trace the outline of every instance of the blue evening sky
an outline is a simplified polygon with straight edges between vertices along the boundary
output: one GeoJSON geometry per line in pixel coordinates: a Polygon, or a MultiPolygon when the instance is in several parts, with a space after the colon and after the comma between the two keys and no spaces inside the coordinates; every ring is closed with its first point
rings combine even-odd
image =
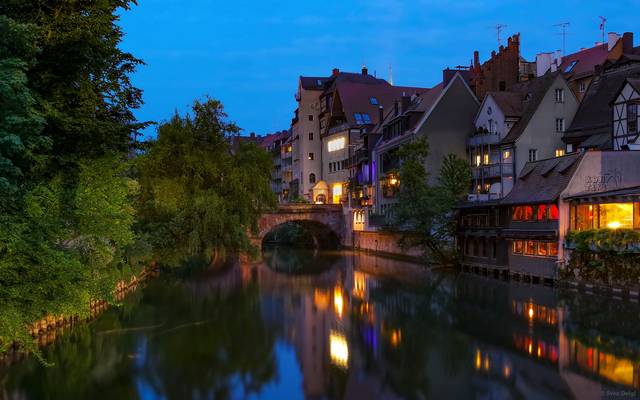
{"type": "MultiPolygon", "coordinates": [[[[248,133],[252,131],[262,134],[288,128],[295,105],[294,95],[299,75],[329,75],[333,66],[345,71],[359,71],[363,63],[379,77],[386,78],[392,64],[394,84],[431,87],[440,81],[442,68],[469,64],[475,49],[479,50],[483,62],[497,46],[495,29],[489,28],[499,23],[507,25],[503,37],[520,31],[522,55],[532,61],[538,52],[562,49],[562,40],[556,23],[568,21],[567,53],[591,46],[601,38],[598,15],[608,18],[606,32],[634,31],[636,44],[640,43],[638,24],[640,16],[640,0],[595,1],[591,0],[559,1],[535,0],[518,1],[370,0],[279,1],[237,0],[139,0],[140,4],[122,16],[121,23],[126,34],[122,47],[148,63],[134,75],[134,83],[144,90],[145,105],[137,113],[138,119],[160,121],[168,119],[175,110],[186,112],[194,99],[207,95],[222,100],[231,119],[248,133]]],[[[146,134],[153,135],[153,127],[146,134]]]]}

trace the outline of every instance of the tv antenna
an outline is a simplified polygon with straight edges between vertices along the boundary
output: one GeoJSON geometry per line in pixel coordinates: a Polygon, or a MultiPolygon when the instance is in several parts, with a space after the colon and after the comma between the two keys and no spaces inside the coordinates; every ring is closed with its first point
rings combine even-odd
{"type": "Polygon", "coordinates": [[[601,16],[599,16],[600,22],[599,29],[601,30],[602,40],[603,45],[605,42],[605,25],[607,20],[605,17],[601,16]]]}
{"type": "Polygon", "coordinates": [[[507,27],[507,25],[503,24],[497,24],[494,26],[490,27],[490,28],[495,30],[497,35],[497,39],[498,45],[499,47],[501,44],[501,34],[503,30],[503,29],[507,27]]]}
{"type": "Polygon", "coordinates": [[[392,86],[393,84],[393,72],[392,65],[390,62],[389,67],[389,82],[392,86]]]}
{"type": "Polygon", "coordinates": [[[561,28],[561,33],[559,33],[562,37],[562,41],[563,45],[562,50],[562,54],[565,55],[566,53],[566,43],[567,29],[570,25],[570,22],[563,22],[553,25],[561,28]]]}

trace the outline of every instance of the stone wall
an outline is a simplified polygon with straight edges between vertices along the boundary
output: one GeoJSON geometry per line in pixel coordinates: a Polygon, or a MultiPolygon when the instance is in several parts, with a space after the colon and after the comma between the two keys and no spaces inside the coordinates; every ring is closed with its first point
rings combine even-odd
{"type": "Polygon", "coordinates": [[[353,248],[359,250],[370,251],[399,256],[416,258],[421,257],[422,253],[421,249],[415,248],[407,249],[403,249],[398,245],[398,241],[401,239],[402,235],[398,233],[392,232],[366,231],[355,231],[353,234],[353,248]]]}

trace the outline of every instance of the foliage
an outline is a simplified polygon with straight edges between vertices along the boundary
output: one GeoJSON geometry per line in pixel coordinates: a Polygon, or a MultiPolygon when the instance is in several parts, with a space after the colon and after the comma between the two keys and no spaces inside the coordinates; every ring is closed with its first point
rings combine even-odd
{"type": "Polygon", "coordinates": [[[131,138],[143,124],[136,122],[132,110],[141,104],[141,91],[130,84],[129,75],[141,62],[118,48],[122,36],[116,13],[128,8],[129,0],[107,0],[96,2],[63,2],[47,0],[30,1],[8,0],[0,5],[0,121],[0,305],[0,351],[15,340],[32,349],[34,343],[27,335],[26,326],[46,315],[86,315],[91,298],[110,299],[115,278],[131,272],[123,261],[127,246],[134,244],[132,196],[136,193],[135,183],[127,175],[127,157],[131,138]]]}
{"type": "Polygon", "coordinates": [[[421,246],[425,251],[425,255],[440,263],[447,263],[451,262],[452,241],[455,230],[455,223],[452,213],[452,209],[462,198],[466,192],[470,174],[470,170],[466,161],[458,158],[454,155],[447,155],[443,160],[437,183],[432,186],[428,184],[429,174],[425,167],[425,163],[429,150],[426,138],[421,137],[402,146],[398,152],[398,156],[401,161],[399,172],[400,189],[397,196],[397,202],[391,209],[392,226],[396,229],[410,231],[415,234],[403,236],[401,244],[405,246],[421,246]]]}
{"type": "Polygon", "coordinates": [[[560,276],[564,279],[578,279],[621,286],[634,285],[640,284],[640,258],[638,254],[640,250],[640,232],[630,229],[599,229],[597,230],[575,231],[569,232],[566,237],[567,246],[573,249],[569,263],[560,270],[560,276]]]}
{"type": "Polygon", "coordinates": [[[185,256],[197,254],[222,247],[232,250],[250,250],[248,231],[256,228],[257,220],[265,208],[275,206],[275,199],[269,185],[271,165],[271,156],[253,143],[239,142],[237,149],[232,149],[229,144],[229,138],[240,130],[236,125],[227,121],[221,102],[211,99],[202,102],[196,101],[192,107],[193,115],[177,115],[159,127],[157,141],[151,144],[149,151],[137,161],[141,190],[138,205],[140,212],[140,230],[148,232],[155,251],[165,263],[177,265],[181,263],[185,256]]]}

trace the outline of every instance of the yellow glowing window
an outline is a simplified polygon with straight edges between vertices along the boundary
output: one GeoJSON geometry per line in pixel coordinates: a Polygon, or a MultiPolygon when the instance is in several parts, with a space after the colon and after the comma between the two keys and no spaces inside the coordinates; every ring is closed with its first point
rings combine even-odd
{"type": "Polygon", "coordinates": [[[599,206],[600,228],[619,229],[633,229],[633,203],[611,203],[609,204],[600,204],[599,206]]]}
{"type": "Polygon", "coordinates": [[[342,183],[337,183],[339,184],[335,184],[332,188],[332,199],[334,204],[340,203],[343,191],[342,188],[342,183]]]}
{"type": "Polygon", "coordinates": [[[481,164],[481,157],[480,155],[476,155],[476,163],[475,161],[476,166],[480,166],[481,164]]]}
{"type": "Polygon", "coordinates": [[[563,149],[556,149],[555,152],[555,156],[557,157],[564,156],[565,154],[565,150],[563,149]]]}
{"type": "Polygon", "coordinates": [[[603,353],[599,353],[599,374],[604,377],[614,382],[628,386],[633,386],[634,369],[633,364],[630,360],[621,359],[609,354],[603,353]]]}
{"type": "Polygon", "coordinates": [[[509,159],[511,157],[510,150],[509,152],[508,150],[503,152],[503,159],[509,159]]]}
{"type": "Polygon", "coordinates": [[[489,163],[489,154],[484,154],[483,157],[483,161],[485,165],[488,165],[489,163]]]}
{"type": "Polygon", "coordinates": [[[333,152],[339,150],[344,149],[345,145],[345,137],[341,137],[328,141],[327,148],[329,152],[333,152]]]}

